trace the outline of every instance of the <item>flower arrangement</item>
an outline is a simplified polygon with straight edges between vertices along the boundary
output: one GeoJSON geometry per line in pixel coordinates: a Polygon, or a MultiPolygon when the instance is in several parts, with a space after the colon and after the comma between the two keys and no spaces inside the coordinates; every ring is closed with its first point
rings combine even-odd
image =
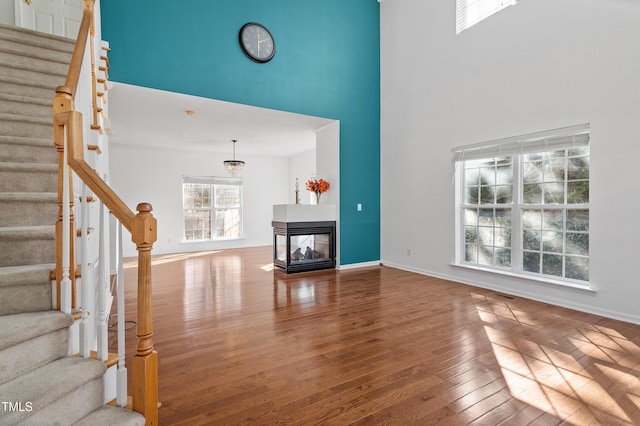
{"type": "Polygon", "coordinates": [[[317,203],[319,203],[321,194],[325,192],[330,189],[330,183],[322,179],[316,179],[312,180],[308,180],[306,183],[306,189],[316,194],[317,203]]]}

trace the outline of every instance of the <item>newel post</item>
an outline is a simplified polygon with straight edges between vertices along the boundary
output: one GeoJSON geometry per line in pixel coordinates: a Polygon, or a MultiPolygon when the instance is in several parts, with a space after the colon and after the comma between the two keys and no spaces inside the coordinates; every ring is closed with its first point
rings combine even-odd
{"type": "Polygon", "coordinates": [[[136,245],[138,252],[138,279],[137,332],[138,342],[135,356],[132,361],[133,410],[141,413],[145,416],[147,425],[158,425],[158,354],[153,348],[152,293],[151,270],[151,249],[157,238],[157,222],[151,213],[153,207],[147,203],[140,203],[137,207],[138,214],[133,219],[131,228],[132,240],[136,245]]]}
{"type": "MultiPolygon", "coordinates": [[[[58,208],[58,219],[55,225],[56,241],[56,294],[55,309],[66,309],[61,298],[63,280],[67,279],[71,281],[71,307],[76,309],[76,281],[74,248],[75,232],[73,207],[74,203],[72,195],[73,190],[71,173],[65,172],[68,168],[65,152],[66,148],[65,143],[67,136],[66,127],[67,121],[59,122],[56,118],[59,114],[73,112],[73,95],[72,90],[65,86],[58,86],[53,100],[54,134],[54,142],[58,155],[58,175],[57,182],[58,194],[57,198],[58,208]],[[68,219],[65,224],[65,212],[68,208],[68,219]],[[65,175],[69,176],[65,183],[65,175]],[[67,187],[66,199],[64,191],[67,187]],[[67,267],[69,271],[62,271],[67,267]],[[66,238],[68,245],[64,242],[66,238]]],[[[62,120],[68,120],[68,116],[64,115],[62,120]]]]}

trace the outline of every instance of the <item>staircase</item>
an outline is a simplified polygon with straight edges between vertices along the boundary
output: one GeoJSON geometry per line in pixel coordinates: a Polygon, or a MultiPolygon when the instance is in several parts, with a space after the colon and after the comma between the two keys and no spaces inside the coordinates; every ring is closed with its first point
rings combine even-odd
{"type": "Polygon", "coordinates": [[[55,238],[54,225],[58,217],[57,192],[57,152],[53,143],[52,102],[56,87],[64,83],[74,43],[70,40],[0,24],[0,425],[22,424],[31,425],[145,425],[145,418],[138,413],[105,405],[103,389],[104,362],[68,355],[69,328],[75,321],[73,316],[52,309],[52,291],[50,273],[55,267],[55,238]]]}

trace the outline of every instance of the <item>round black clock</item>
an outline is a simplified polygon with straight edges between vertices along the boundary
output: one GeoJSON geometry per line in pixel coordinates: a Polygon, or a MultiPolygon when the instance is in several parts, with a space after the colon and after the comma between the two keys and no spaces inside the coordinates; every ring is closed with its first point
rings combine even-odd
{"type": "Polygon", "coordinates": [[[239,43],[244,53],[252,60],[259,63],[265,63],[269,61],[274,57],[275,51],[275,42],[272,35],[267,28],[260,24],[252,22],[249,22],[242,26],[239,33],[239,43]]]}

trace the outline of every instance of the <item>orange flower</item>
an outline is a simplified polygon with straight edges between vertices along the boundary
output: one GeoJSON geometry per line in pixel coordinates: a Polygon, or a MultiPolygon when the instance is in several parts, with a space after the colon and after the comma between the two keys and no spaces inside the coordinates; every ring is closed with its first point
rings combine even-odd
{"type": "Polygon", "coordinates": [[[326,192],[330,187],[330,183],[326,181],[323,179],[317,179],[315,180],[308,180],[306,183],[306,189],[317,194],[320,194],[326,192]]]}

